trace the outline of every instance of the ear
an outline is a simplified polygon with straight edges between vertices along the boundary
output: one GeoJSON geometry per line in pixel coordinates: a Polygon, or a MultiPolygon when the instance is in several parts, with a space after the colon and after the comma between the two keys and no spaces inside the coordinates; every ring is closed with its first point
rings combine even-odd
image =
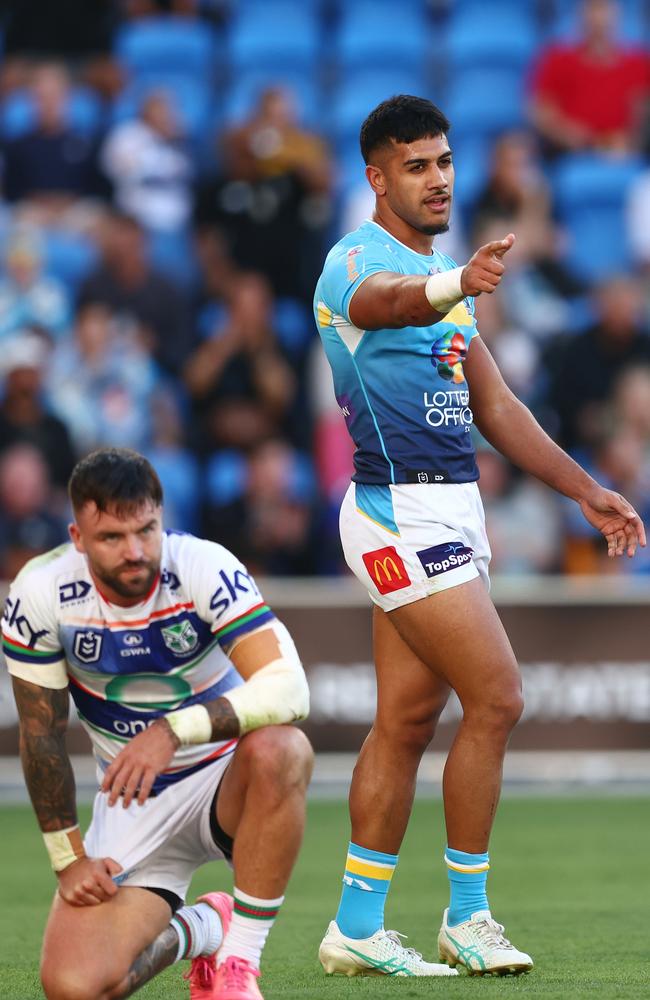
{"type": "Polygon", "coordinates": [[[71,540],[74,545],[76,550],[81,553],[85,553],[85,549],[83,543],[81,533],[76,523],[73,522],[68,525],[68,530],[71,540]]]}
{"type": "Polygon", "coordinates": [[[369,164],[368,164],[365,171],[367,179],[375,195],[379,197],[385,195],[386,191],[386,187],[384,173],[379,167],[369,164]]]}

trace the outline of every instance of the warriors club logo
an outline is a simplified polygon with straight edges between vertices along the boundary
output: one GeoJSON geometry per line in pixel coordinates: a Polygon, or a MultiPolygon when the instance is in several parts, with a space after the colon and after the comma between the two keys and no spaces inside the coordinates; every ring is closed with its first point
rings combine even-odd
{"type": "Polygon", "coordinates": [[[384,595],[410,586],[411,582],[403,562],[394,546],[388,546],[383,548],[362,554],[362,559],[373,582],[376,586],[380,594],[384,595]]]}

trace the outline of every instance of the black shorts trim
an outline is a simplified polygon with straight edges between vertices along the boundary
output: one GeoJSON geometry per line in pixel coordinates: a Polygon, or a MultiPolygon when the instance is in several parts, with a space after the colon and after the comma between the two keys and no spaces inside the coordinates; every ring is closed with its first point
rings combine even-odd
{"type": "Polygon", "coordinates": [[[144,886],[146,887],[140,887],[149,891],[163,899],[170,907],[172,912],[172,916],[184,905],[184,901],[175,893],[169,890],[163,888],[144,886]]]}
{"type": "Polygon", "coordinates": [[[232,861],[233,845],[233,838],[228,835],[220,826],[217,819],[217,805],[218,797],[220,792],[222,777],[212,799],[210,807],[210,829],[213,840],[215,844],[222,852],[227,861],[232,861]]]}

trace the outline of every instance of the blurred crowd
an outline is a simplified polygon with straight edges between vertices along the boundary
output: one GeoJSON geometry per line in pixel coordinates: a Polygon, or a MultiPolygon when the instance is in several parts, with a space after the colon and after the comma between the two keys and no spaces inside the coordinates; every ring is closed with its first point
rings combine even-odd
{"type": "MultiPolygon", "coordinates": [[[[25,0],[0,5],[4,53],[0,69],[0,578],[12,577],[25,560],[66,539],[66,481],[76,458],[105,443],[137,448],[153,460],[165,487],[168,526],[199,533],[228,545],[259,575],[337,574],[344,571],[337,530],[338,505],[351,472],[351,449],[310,312],[314,284],[329,245],[373,210],[355,138],[362,118],[381,98],[408,89],[438,102],[452,120],[451,144],[457,160],[458,193],[453,226],[440,245],[462,262],[476,246],[512,231],[518,235],[499,294],[477,299],[478,328],[510,385],[552,436],[605,484],[625,494],[650,524],[650,13],[641,1],[404,0],[404,38],[412,17],[422,69],[376,69],[379,36],[368,56],[346,43],[347,6],[334,0],[122,0],[25,0]],[[478,23],[487,6],[496,28],[509,7],[507,45],[518,103],[504,119],[496,78],[462,101],[455,80],[482,66],[478,23]],[[534,30],[529,47],[521,15],[524,7],[534,30]]],[[[648,556],[612,569],[603,547],[572,504],[522,475],[477,437],[483,493],[496,572],[650,572],[648,556]]],[[[383,21],[396,42],[388,1],[365,3],[367,25],[383,21]]]]}

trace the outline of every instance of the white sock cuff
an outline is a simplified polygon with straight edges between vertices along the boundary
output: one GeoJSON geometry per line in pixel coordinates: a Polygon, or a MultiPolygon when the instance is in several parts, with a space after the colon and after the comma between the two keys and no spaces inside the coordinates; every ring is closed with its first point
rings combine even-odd
{"type": "Polygon", "coordinates": [[[263,905],[265,908],[280,907],[284,901],[285,897],[284,895],[276,898],[270,898],[256,897],[246,893],[234,886],[233,891],[234,897],[244,903],[263,905]]]}

